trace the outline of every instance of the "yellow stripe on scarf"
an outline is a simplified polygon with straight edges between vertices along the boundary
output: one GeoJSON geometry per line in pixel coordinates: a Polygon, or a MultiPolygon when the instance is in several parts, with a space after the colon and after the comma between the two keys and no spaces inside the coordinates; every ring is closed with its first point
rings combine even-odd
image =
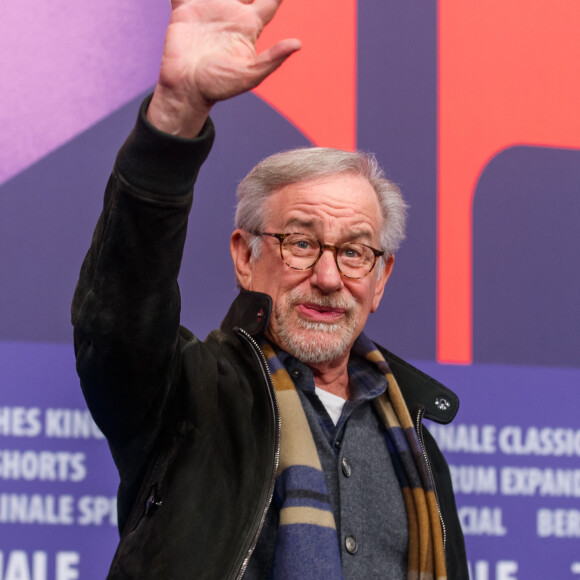
{"type": "Polygon", "coordinates": [[[320,460],[313,440],[308,422],[303,410],[299,397],[295,390],[279,390],[276,384],[276,391],[279,404],[281,420],[280,459],[278,472],[282,473],[285,469],[293,465],[303,465],[322,471],[320,460]]]}
{"type": "Polygon", "coordinates": [[[280,511],[280,522],[282,525],[295,524],[313,524],[313,525],[335,529],[335,523],[334,518],[331,512],[311,507],[288,507],[290,508],[285,508],[280,511]]]}

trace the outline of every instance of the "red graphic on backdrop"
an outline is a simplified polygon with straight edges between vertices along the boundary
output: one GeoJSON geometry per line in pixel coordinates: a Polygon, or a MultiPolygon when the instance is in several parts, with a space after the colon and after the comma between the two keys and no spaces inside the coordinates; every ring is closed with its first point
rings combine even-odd
{"type": "Polygon", "coordinates": [[[473,197],[479,176],[490,159],[502,150],[515,145],[530,145],[580,149],[580,75],[578,69],[580,58],[580,3],[567,0],[488,0],[481,3],[439,1],[439,53],[438,234],[438,361],[468,364],[472,359],[472,217],[473,197]]]}
{"type": "Polygon", "coordinates": [[[277,73],[264,81],[254,92],[291,122],[315,145],[351,150],[356,147],[356,56],[357,0],[293,0],[283,2],[275,18],[262,34],[259,45],[262,49],[283,38],[298,38],[302,41],[303,49],[290,58],[277,73]]]}

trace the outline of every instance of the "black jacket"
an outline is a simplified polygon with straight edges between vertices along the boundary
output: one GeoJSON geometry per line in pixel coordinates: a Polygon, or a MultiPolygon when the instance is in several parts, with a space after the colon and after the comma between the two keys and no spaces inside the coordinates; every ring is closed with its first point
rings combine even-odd
{"type": "MultiPolygon", "coordinates": [[[[179,325],[180,300],[177,281],[195,177],[211,146],[214,128],[208,122],[201,137],[190,141],[161,135],[144,121],[145,103],[134,131],[121,150],[106,191],[104,207],[80,275],[72,307],[77,365],[83,392],[95,420],[107,438],[121,478],[118,496],[120,540],[109,578],[156,579],[227,579],[240,577],[255,544],[272,494],[279,449],[279,421],[276,400],[265,361],[253,338],[267,327],[272,304],[268,295],[241,291],[221,326],[203,342],[179,325]]],[[[458,398],[445,387],[383,349],[417,423],[432,470],[445,531],[449,579],[467,579],[465,552],[447,465],[431,436],[420,425],[423,416],[446,424],[457,414],[458,398]]]]}

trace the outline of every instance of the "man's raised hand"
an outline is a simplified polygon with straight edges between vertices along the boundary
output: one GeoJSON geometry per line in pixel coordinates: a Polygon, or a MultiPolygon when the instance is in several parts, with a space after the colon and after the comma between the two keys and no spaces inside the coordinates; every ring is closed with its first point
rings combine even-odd
{"type": "Polygon", "coordinates": [[[282,0],[172,0],[172,13],[166,36],[159,78],[148,112],[148,118],[160,130],[184,137],[192,137],[198,134],[212,107],[218,101],[230,98],[252,89],[274,71],[294,52],[300,48],[300,42],[295,39],[287,39],[277,43],[260,54],[256,53],[256,42],[263,29],[274,16],[282,0]]]}

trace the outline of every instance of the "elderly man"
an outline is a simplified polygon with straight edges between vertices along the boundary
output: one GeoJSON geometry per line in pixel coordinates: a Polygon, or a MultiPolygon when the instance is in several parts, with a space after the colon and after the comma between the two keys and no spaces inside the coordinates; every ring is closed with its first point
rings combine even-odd
{"type": "Polygon", "coordinates": [[[240,292],[220,328],[202,342],[179,324],[180,301],[177,283],[194,180],[211,147],[214,131],[208,112],[216,102],[244,92],[257,85],[300,46],[297,40],[285,40],[257,56],[254,42],[277,9],[276,0],[174,0],[159,79],[152,98],[144,103],[134,130],[119,153],[91,247],[82,268],[72,310],[78,371],[88,405],[107,438],[121,477],[118,500],[121,540],[108,577],[141,579],[256,578],[296,579],[375,578],[467,578],[464,548],[446,462],[421,422],[423,417],[448,423],[458,410],[455,394],[372,342],[361,332],[370,313],[377,309],[393,267],[393,255],[403,237],[405,205],[396,187],[387,181],[371,156],[328,149],[301,149],[263,160],[241,183],[231,251],[240,292]]]}

